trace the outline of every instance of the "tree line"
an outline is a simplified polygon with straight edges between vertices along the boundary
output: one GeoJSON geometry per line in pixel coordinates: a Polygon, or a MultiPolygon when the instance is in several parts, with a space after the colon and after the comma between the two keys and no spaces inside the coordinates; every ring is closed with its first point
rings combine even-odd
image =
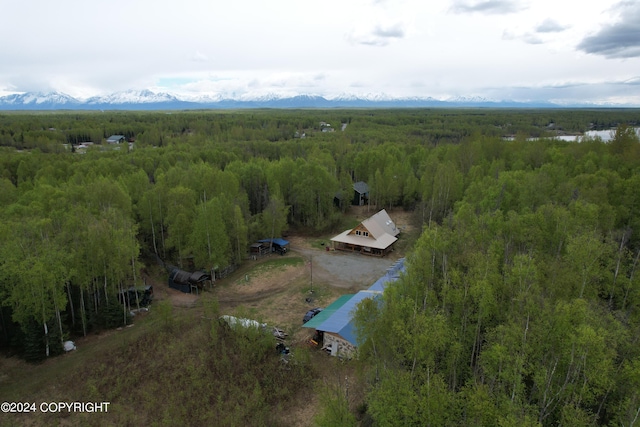
{"type": "Polygon", "coordinates": [[[57,152],[63,150],[62,143],[71,146],[89,142],[101,144],[111,135],[123,135],[129,140],[135,140],[138,146],[162,146],[186,142],[193,144],[252,142],[287,142],[304,135],[318,140],[333,141],[341,135],[351,143],[378,144],[388,142],[416,143],[434,145],[442,143],[458,143],[471,135],[538,137],[551,136],[564,132],[573,133],[614,128],[619,122],[638,127],[640,121],[635,110],[613,109],[584,109],[580,110],[548,109],[511,110],[499,109],[463,109],[347,110],[334,109],[330,110],[278,110],[139,112],[130,111],[33,113],[3,112],[0,116],[0,145],[20,149],[39,149],[44,152],[57,152]],[[338,132],[320,133],[325,123],[338,132]],[[349,125],[344,132],[340,131],[343,123],[349,125]]]}
{"type": "MultiPolygon", "coordinates": [[[[634,130],[620,125],[610,145],[595,141],[561,145],[521,144],[516,157],[507,143],[497,148],[496,156],[473,164],[457,179],[440,176],[457,191],[448,208],[433,220],[429,206],[425,227],[408,260],[407,274],[379,300],[367,300],[357,310],[356,319],[362,342],[360,349],[368,383],[367,412],[377,425],[634,425],[640,417],[640,329],[639,226],[640,142],[634,130]]],[[[487,149],[492,145],[471,142],[487,149]]]]}

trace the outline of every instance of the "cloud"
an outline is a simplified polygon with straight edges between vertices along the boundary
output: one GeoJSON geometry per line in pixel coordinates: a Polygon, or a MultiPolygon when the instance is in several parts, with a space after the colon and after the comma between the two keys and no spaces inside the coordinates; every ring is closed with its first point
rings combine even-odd
{"type": "Polygon", "coordinates": [[[380,24],[375,25],[373,28],[362,31],[353,31],[347,35],[347,38],[351,43],[372,46],[386,46],[391,41],[397,39],[401,39],[405,37],[406,31],[401,23],[396,23],[384,26],[380,24]]]}
{"type": "Polygon", "coordinates": [[[625,79],[617,79],[595,80],[589,81],[585,80],[583,81],[577,80],[561,81],[539,86],[543,88],[564,89],[569,88],[592,87],[624,87],[640,85],[640,75],[625,79]]]}
{"type": "Polygon", "coordinates": [[[208,61],[208,57],[204,54],[198,51],[197,51],[190,57],[191,61],[196,62],[206,62],[208,61]]]}
{"type": "Polygon", "coordinates": [[[561,32],[569,28],[560,24],[556,21],[548,18],[541,23],[535,27],[535,32],[540,33],[554,33],[561,32]]]}
{"type": "Polygon", "coordinates": [[[506,14],[518,12],[527,8],[525,4],[517,0],[454,0],[451,10],[455,13],[473,13],[475,12],[489,14],[506,14]]]}
{"type": "Polygon", "coordinates": [[[525,43],[533,45],[539,45],[554,40],[549,34],[562,32],[566,30],[569,26],[564,26],[552,19],[547,18],[543,21],[534,27],[532,31],[521,32],[517,31],[515,32],[508,30],[503,31],[502,40],[519,40],[525,43]]]}
{"type": "Polygon", "coordinates": [[[502,39],[505,40],[519,40],[524,42],[528,44],[536,45],[544,43],[544,40],[537,35],[530,32],[523,33],[517,34],[506,30],[503,32],[502,39]]]}
{"type": "Polygon", "coordinates": [[[405,31],[400,24],[396,24],[388,27],[383,27],[379,25],[375,27],[372,33],[375,36],[381,38],[403,38],[405,35],[405,31]]]}
{"type": "Polygon", "coordinates": [[[640,57],[640,3],[634,2],[621,2],[614,7],[620,16],[618,21],[604,26],[596,33],[586,37],[578,44],[577,49],[589,54],[599,55],[608,58],[627,58],[640,57]]]}
{"type": "Polygon", "coordinates": [[[522,39],[525,43],[535,45],[539,44],[543,44],[544,42],[541,38],[534,34],[530,33],[525,33],[525,34],[521,36],[521,41],[522,39]]]}
{"type": "Polygon", "coordinates": [[[640,83],[640,77],[636,76],[630,79],[622,80],[573,80],[549,82],[541,82],[540,84],[485,87],[484,92],[485,96],[501,99],[509,99],[519,101],[526,101],[543,100],[566,105],[585,103],[605,103],[632,106],[640,106],[640,97],[632,86],[640,83]]]}

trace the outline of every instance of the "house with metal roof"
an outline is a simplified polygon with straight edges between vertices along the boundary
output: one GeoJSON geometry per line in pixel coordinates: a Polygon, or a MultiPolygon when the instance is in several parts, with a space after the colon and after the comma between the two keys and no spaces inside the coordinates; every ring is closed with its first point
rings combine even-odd
{"type": "Polygon", "coordinates": [[[112,135],[105,141],[109,144],[119,144],[127,141],[124,135],[112,135]]]}
{"type": "Polygon", "coordinates": [[[393,245],[397,240],[400,231],[384,209],[365,220],[353,229],[347,230],[331,239],[334,249],[355,252],[359,252],[363,254],[377,256],[384,256],[393,249],[393,245]]]}
{"type": "Polygon", "coordinates": [[[323,334],[323,348],[329,351],[332,356],[352,357],[358,347],[358,339],[353,317],[359,303],[368,298],[380,298],[386,286],[398,280],[405,271],[404,258],[401,258],[388,269],[386,273],[367,289],[354,294],[342,296],[302,326],[306,328],[312,328],[323,334]]]}
{"type": "Polygon", "coordinates": [[[339,297],[338,299],[318,313],[310,320],[303,325],[303,327],[316,329],[329,318],[339,309],[355,295],[353,294],[347,294],[339,297]]]}
{"type": "Polygon", "coordinates": [[[363,206],[368,202],[369,196],[369,188],[367,182],[359,181],[353,184],[354,195],[353,196],[352,205],[359,206],[363,206]]]}

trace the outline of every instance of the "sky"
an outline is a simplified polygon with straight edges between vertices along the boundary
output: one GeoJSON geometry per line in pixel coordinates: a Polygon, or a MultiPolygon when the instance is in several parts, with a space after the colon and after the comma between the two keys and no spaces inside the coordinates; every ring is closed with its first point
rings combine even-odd
{"type": "Polygon", "coordinates": [[[81,99],[123,91],[146,89],[180,95],[184,98],[211,97],[246,99],[271,95],[288,96],[304,94],[333,98],[346,95],[387,98],[426,97],[442,99],[479,97],[494,100],[608,103],[640,106],[640,0],[450,0],[429,2],[422,0],[173,0],[0,0],[2,23],[0,31],[0,94],[59,91],[81,99]]]}

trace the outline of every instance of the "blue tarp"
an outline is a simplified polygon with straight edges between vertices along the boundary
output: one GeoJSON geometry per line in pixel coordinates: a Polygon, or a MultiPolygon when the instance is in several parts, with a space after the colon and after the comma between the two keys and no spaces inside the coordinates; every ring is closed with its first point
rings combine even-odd
{"type": "Polygon", "coordinates": [[[289,244],[289,241],[279,238],[275,238],[273,239],[264,239],[257,241],[260,243],[268,243],[272,242],[275,245],[283,247],[289,244]]]}

